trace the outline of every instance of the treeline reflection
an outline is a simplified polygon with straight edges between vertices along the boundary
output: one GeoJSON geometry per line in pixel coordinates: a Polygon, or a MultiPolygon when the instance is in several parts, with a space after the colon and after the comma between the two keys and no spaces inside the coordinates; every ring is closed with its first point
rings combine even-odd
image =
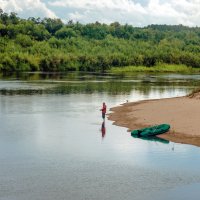
{"type": "Polygon", "coordinates": [[[136,82],[112,81],[102,82],[88,82],[82,81],[84,82],[66,82],[60,83],[48,82],[48,84],[40,82],[35,83],[33,82],[31,83],[29,82],[25,83],[27,88],[19,87],[15,88],[9,87],[15,83],[9,82],[7,87],[5,84],[4,87],[0,89],[0,95],[28,95],[59,94],[63,95],[67,94],[85,94],[102,93],[106,93],[110,95],[130,94],[130,93],[135,91],[139,94],[144,95],[148,95],[154,91],[161,94],[167,91],[174,91],[179,88],[189,92],[195,87],[194,83],[176,82],[171,83],[165,82],[148,82],[144,81],[136,82]],[[30,89],[28,86],[30,84],[30,89]],[[49,86],[45,86],[45,84],[48,85],[49,86]]]}

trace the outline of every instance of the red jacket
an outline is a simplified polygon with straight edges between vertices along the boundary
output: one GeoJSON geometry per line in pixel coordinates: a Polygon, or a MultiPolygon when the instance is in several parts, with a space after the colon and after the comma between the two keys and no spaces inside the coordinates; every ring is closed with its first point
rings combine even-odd
{"type": "Polygon", "coordinates": [[[106,105],[103,105],[103,108],[101,109],[102,113],[106,113],[106,105]]]}

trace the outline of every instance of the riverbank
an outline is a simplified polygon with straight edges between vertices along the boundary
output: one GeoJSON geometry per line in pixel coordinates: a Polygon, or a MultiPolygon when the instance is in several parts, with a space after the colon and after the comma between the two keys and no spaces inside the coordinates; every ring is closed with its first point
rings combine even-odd
{"type": "Polygon", "coordinates": [[[153,100],[146,100],[138,102],[126,103],[120,106],[112,108],[111,111],[114,111],[107,117],[114,122],[115,125],[126,127],[131,131],[131,130],[143,128],[147,126],[151,126],[157,124],[167,123],[171,125],[170,131],[164,134],[158,136],[158,137],[179,143],[191,144],[193,145],[200,146],[200,128],[199,124],[200,114],[200,92],[196,92],[189,96],[183,97],[165,99],[153,100]]]}
{"type": "Polygon", "coordinates": [[[159,64],[155,66],[150,67],[144,66],[132,66],[116,67],[112,67],[109,71],[109,72],[114,73],[120,74],[121,73],[141,72],[159,72],[163,73],[165,72],[182,73],[195,73],[200,72],[200,68],[196,68],[188,67],[189,66],[179,64],[179,65],[172,64],[168,64],[162,63],[164,64],[159,64]]]}

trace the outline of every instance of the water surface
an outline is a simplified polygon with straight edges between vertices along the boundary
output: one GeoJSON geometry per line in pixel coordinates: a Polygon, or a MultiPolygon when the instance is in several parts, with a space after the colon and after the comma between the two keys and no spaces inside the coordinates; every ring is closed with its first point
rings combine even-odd
{"type": "Polygon", "coordinates": [[[131,137],[126,128],[114,126],[111,121],[105,120],[105,133],[101,133],[102,123],[101,114],[99,110],[104,100],[109,108],[127,101],[136,101],[145,99],[173,97],[186,95],[200,85],[200,75],[160,74],[137,74],[116,76],[109,74],[78,73],[56,74],[25,73],[20,75],[2,76],[0,82],[0,123],[1,127],[0,136],[0,200],[17,200],[38,199],[45,200],[65,199],[72,200],[83,199],[126,200],[133,199],[137,200],[166,199],[174,197],[184,200],[187,193],[193,199],[198,199],[200,193],[198,189],[200,185],[200,151],[199,147],[174,143],[168,141],[156,140],[149,141],[131,137]]]}

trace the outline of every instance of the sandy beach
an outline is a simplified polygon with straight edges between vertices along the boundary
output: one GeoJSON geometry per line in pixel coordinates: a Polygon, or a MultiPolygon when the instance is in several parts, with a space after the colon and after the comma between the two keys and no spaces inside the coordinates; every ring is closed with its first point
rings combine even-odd
{"type": "Polygon", "coordinates": [[[192,95],[184,97],[173,98],[154,100],[146,100],[138,102],[126,103],[121,105],[117,107],[111,108],[112,113],[108,114],[108,119],[114,121],[114,124],[120,126],[127,127],[129,131],[142,128],[149,126],[166,123],[171,125],[170,131],[164,134],[158,135],[158,137],[179,143],[191,144],[193,145],[200,146],[200,94],[199,92],[192,95]]]}

